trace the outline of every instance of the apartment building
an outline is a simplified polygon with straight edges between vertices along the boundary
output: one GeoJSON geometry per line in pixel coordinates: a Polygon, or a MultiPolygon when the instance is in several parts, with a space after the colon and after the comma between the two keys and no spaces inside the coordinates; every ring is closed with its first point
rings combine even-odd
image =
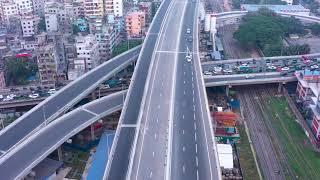
{"type": "Polygon", "coordinates": [[[296,92],[298,97],[303,103],[306,107],[310,109],[312,113],[311,128],[311,129],[315,136],[318,141],[320,141],[320,88],[320,72],[318,71],[303,70],[303,71],[296,73],[296,78],[297,76],[298,82],[296,92]]]}
{"type": "Polygon", "coordinates": [[[112,14],[116,17],[122,17],[123,15],[123,1],[121,0],[105,0],[104,9],[105,7],[105,14],[112,14]]]}
{"type": "Polygon", "coordinates": [[[95,36],[91,34],[84,36],[77,36],[76,39],[77,59],[75,62],[76,67],[75,68],[79,67],[88,71],[92,69],[100,64],[99,52],[98,49],[99,47],[95,36]]]}
{"type": "Polygon", "coordinates": [[[113,25],[108,24],[110,25],[104,24],[101,33],[94,34],[96,35],[96,38],[99,45],[99,54],[101,58],[102,61],[106,61],[107,60],[111,57],[113,48],[117,43],[119,41],[119,37],[120,31],[113,25]]]}
{"type": "Polygon", "coordinates": [[[33,13],[33,4],[32,0],[14,0],[14,1],[17,5],[19,14],[22,16],[32,13],[33,13]]]}
{"type": "Polygon", "coordinates": [[[139,2],[139,10],[145,12],[145,16],[146,22],[147,24],[151,23],[152,17],[152,3],[150,2],[139,2]]]}
{"type": "Polygon", "coordinates": [[[129,12],[126,16],[125,21],[126,25],[126,29],[128,37],[141,37],[145,35],[145,12],[139,11],[137,12],[129,12]]]}
{"type": "Polygon", "coordinates": [[[40,17],[36,15],[30,14],[29,15],[23,16],[21,18],[21,25],[23,36],[24,37],[28,37],[32,36],[36,34],[38,30],[38,24],[40,21],[40,17]]]}
{"type": "Polygon", "coordinates": [[[32,0],[33,6],[33,8],[34,14],[38,15],[40,17],[45,15],[45,9],[44,11],[45,5],[45,0],[32,0]]]}
{"type": "Polygon", "coordinates": [[[52,44],[48,44],[40,46],[39,47],[37,51],[37,61],[39,72],[40,77],[40,81],[42,85],[46,85],[51,86],[55,84],[57,79],[57,72],[56,57],[58,56],[54,46],[54,44],[50,43],[52,44]]]}
{"type": "Polygon", "coordinates": [[[16,3],[13,2],[15,1],[9,0],[7,1],[3,1],[1,4],[2,9],[1,12],[2,21],[9,21],[9,18],[14,16],[18,16],[19,12],[18,11],[18,7],[16,3]]]}

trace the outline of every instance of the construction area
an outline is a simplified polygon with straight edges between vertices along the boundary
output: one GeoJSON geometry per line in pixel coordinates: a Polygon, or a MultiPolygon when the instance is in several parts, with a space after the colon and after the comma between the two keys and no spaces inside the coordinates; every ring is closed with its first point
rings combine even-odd
{"type": "MultiPolygon", "coordinates": [[[[243,86],[232,88],[229,98],[224,93],[224,88],[220,87],[212,88],[207,89],[210,108],[214,127],[216,127],[215,134],[218,144],[230,144],[234,153],[234,169],[238,169],[243,179],[319,179],[320,169],[320,155],[311,144],[309,139],[291,109],[286,98],[282,92],[278,93],[278,85],[255,85],[251,86],[243,86]]],[[[224,179],[237,179],[228,177],[223,176],[224,179]]]]}

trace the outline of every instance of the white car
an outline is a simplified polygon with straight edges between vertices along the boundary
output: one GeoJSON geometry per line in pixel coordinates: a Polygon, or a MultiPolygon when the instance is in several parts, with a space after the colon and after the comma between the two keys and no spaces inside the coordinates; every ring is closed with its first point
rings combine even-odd
{"type": "Polygon", "coordinates": [[[313,65],[309,68],[314,69],[315,69],[319,68],[319,66],[315,64],[316,65],[313,65]]]}
{"type": "Polygon", "coordinates": [[[191,29],[189,27],[187,30],[188,35],[189,34],[191,33],[191,29]]]}
{"type": "Polygon", "coordinates": [[[56,91],[56,89],[49,89],[48,93],[50,94],[50,95],[55,93],[56,91]]]}
{"type": "Polygon", "coordinates": [[[287,71],[291,68],[287,67],[284,67],[280,69],[283,71],[287,71]]]}
{"type": "Polygon", "coordinates": [[[213,71],[217,72],[221,72],[222,70],[222,68],[220,67],[215,67],[214,66],[213,71]]]}
{"type": "Polygon", "coordinates": [[[234,72],[230,69],[223,69],[223,72],[226,73],[231,73],[234,72]]]}
{"type": "Polygon", "coordinates": [[[11,94],[7,96],[13,98],[17,96],[15,94],[11,94]]]}
{"type": "Polygon", "coordinates": [[[269,66],[266,68],[273,70],[277,69],[277,67],[272,65],[270,66],[269,66]]]}
{"type": "Polygon", "coordinates": [[[246,77],[244,78],[248,79],[252,79],[256,76],[252,75],[246,75],[246,77]]]}
{"type": "Polygon", "coordinates": [[[204,71],[204,75],[212,75],[212,73],[208,71],[204,71]]]}
{"type": "Polygon", "coordinates": [[[39,94],[35,93],[36,94],[30,94],[29,97],[34,99],[39,97],[39,94]]]}
{"type": "Polygon", "coordinates": [[[13,100],[13,98],[7,97],[2,100],[4,101],[8,101],[13,100]]]}
{"type": "Polygon", "coordinates": [[[3,99],[5,97],[2,95],[0,95],[0,99],[3,99]]]}

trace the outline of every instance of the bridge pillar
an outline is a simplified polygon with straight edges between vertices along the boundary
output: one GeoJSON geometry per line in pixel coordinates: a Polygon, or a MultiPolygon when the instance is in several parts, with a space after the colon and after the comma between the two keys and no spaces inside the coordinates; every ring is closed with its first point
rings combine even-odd
{"type": "Polygon", "coordinates": [[[227,84],[226,88],[225,92],[226,90],[226,96],[229,96],[229,86],[227,84]]]}
{"type": "Polygon", "coordinates": [[[95,138],[94,125],[92,124],[90,125],[91,139],[92,141],[96,139],[95,138]]]}
{"type": "Polygon", "coordinates": [[[282,83],[279,83],[278,86],[278,94],[280,94],[282,90],[282,83]]]}
{"type": "Polygon", "coordinates": [[[58,152],[58,160],[62,162],[63,160],[62,149],[60,145],[57,150],[58,152]]]}

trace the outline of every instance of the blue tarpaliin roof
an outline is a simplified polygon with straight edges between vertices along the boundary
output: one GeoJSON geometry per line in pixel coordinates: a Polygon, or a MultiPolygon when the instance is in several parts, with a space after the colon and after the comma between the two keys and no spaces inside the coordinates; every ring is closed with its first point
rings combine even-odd
{"type": "Polygon", "coordinates": [[[103,179],[103,176],[106,164],[107,164],[109,153],[111,149],[112,144],[115,134],[114,132],[110,133],[111,132],[105,132],[101,137],[100,141],[93,158],[91,166],[89,169],[88,174],[86,179],[88,180],[92,180],[103,179]]]}

